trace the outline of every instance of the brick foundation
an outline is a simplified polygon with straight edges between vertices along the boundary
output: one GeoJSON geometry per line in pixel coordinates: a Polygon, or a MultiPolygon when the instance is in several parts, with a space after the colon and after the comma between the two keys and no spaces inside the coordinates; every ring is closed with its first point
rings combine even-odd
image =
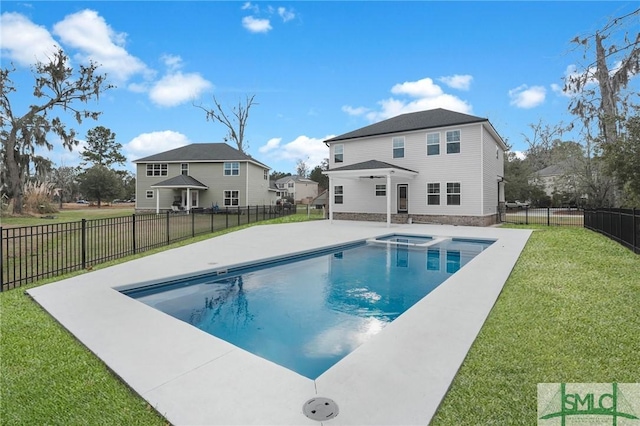
{"type": "MultiPolygon", "coordinates": [[[[498,223],[498,214],[486,216],[459,216],[437,215],[396,214],[391,214],[391,223],[404,224],[408,223],[410,217],[413,223],[420,224],[443,224],[467,226],[482,226],[480,227],[490,226],[498,223]]],[[[371,221],[374,222],[386,222],[387,217],[386,214],[374,213],[359,213],[333,212],[333,218],[337,220],[371,221]]]]}

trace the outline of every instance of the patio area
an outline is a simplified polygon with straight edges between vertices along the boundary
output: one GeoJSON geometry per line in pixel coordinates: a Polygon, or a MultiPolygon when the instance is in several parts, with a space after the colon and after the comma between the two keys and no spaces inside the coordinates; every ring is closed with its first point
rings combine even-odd
{"type": "Polygon", "coordinates": [[[303,403],[316,396],[331,398],[339,405],[340,414],[326,424],[426,424],[431,419],[498,296],[531,232],[526,230],[428,225],[394,225],[388,228],[382,223],[312,221],[282,225],[257,226],[29,290],[29,294],[131,387],[173,424],[319,424],[303,415],[303,403]],[[377,334],[314,381],[247,352],[121,294],[116,290],[253,262],[379,236],[395,232],[499,240],[448,280],[377,334]]]}

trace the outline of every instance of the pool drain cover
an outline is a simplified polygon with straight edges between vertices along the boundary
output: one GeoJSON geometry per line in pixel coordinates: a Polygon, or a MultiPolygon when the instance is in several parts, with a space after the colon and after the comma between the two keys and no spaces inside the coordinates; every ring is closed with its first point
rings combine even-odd
{"type": "Polygon", "coordinates": [[[313,420],[322,421],[330,420],[338,415],[339,411],[337,404],[332,399],[321,397],[317,397],[309,400],[304,404],[303,409],[304,415],[313,420]]]}

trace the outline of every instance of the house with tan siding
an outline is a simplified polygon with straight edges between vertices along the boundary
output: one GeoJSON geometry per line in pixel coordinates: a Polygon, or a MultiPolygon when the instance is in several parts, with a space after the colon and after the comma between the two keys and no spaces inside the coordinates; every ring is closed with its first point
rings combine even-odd
{"type": "Polygon", "coordinates": [[[296,175],[290,175],[279,179],[275,182],[278,192],[278,197],[284,199],[290,197],[293,199],[296,204],[309,204],[318,194],[318,182],[296,175]]]}
{"type": "Polygon", "coordinates": [[[503,168],[504,154],[507,147],[488,119],[442,109],[435,109],[400,115],[323,141],[330,149],[329,169],[323,173],[329,177],[329,218],[405,223],[436,223],[485,226],[497,223],[499,204],[504,203],[503,168]]]}
{"type": "Polygon", "coordinates": [[[269,180],[269,167],[246,154],[224,143],[196,143],[156,154],[136,160],[136,211],[151,211],[158,212],[171,210],[175,208],[187,211],[195,209],[220,207],[219,208],[256,205],[270,205],[275,203],[276,192],[269,180]]]}

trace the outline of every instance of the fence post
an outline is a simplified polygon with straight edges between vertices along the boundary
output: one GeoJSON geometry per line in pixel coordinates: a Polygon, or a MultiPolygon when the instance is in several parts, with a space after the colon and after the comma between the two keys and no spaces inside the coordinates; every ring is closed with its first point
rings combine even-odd
{"type": "MultiPolygon", "coordinates": [[[[634,252],[638,252],[637,231],[636,217],[637,213],[635,208],[636,207],[632,208],[632,240],[634,252]]],[[[0,247],[0,251],[1,253],[1,249],[0,247]]]]}
{"type": "Polygon", "coordinates": [[[228,229],[229,227],[229,210],[228,206],[225,210],[225,229],[228,229]]]}
{"type": "Polygon", "coordinates": [[[170,212],[168,210],[166,213],[166,232],[167,240],[166,245],[169,245],[170,243],[170,225],[169,227],[170,219],[170,215],[169,217],[170,212]]]}
{"type": "Polygon", "coordinates": [[[210,215],[210,227],[212,234],[214,230],[214,212],[215,211],[211,210],[210,215]]]}
{"type": "Polygon", "coordinates": [[[195,237],[195,214],[194,212],[190,210],[189,212],[191,217],[192,236],[192,238],[195,237]]]}
{"type": "Polygon", "coordinates": [[[132,214],[132,248],[133,254],[137,254],[136,234],[136,213],[132,214]]]}
{"type": "Polygon", "coordinates": [[[239,227],[241,223],[240,219],[241,213],[241,209],[239,205],[237,208],[237,224],[239,227]]]}
{"type": "Polygon", "coordinates": [[[81,261],[82,269],[86,269],[86,219],[83,218],[81,222],[81,261]]]}
{"type": "Polygon", "coordinates": [[[550,226],[550,207],[547,207],[547,226],[550,226]]]}

